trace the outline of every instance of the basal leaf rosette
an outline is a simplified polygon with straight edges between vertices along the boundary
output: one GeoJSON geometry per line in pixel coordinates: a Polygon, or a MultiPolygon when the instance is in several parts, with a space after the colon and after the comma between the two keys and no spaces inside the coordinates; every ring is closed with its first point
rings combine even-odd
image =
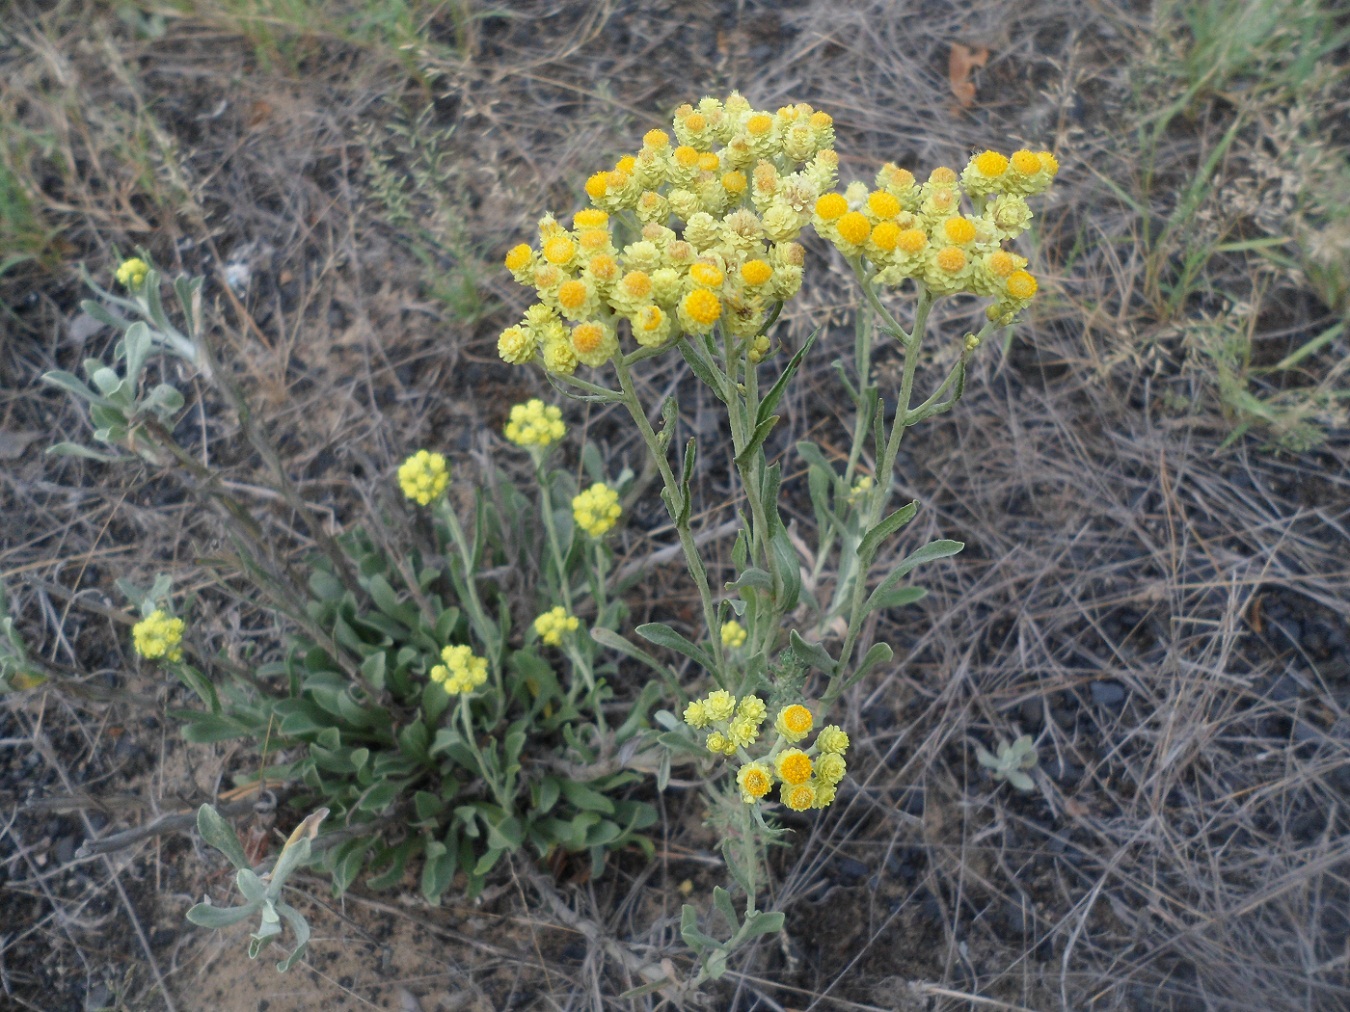
{"type": "Polygon", "coordinates": [[[909,170],[887,163],[876,173],[874,189],[856,181],[841,192],[823,193],[814,204],[812,223],[817,232],[836,246],[867,280],[883,286],[896,286],[911,278],[934,296],[967,293],[994,299],[987,311],[990,320],[1005,325],[1028,304],[1038,288],[1035,278],[1025,270],[1027,260],[1004,246],[1027,229],[1033,216],[1026,199],[1047,190],[1058,170],[1058,162],[1050,152],[1017,151],[1010,157],[989,149],[972,157],[960,175],[949,167],[937,167],[921,185],[909,170]]]}
{"type": "Polygon", "coordinates": [[[718,326],[752,362],[759,362],[772,348],[764,330],[802,286],[803,248],[795,241],[811,219],[819,195],[835,185],[838,164],[831,116],[800,103],[771,112],[756,110],[736,92],[723,101],[709,97],[676,110],[672,132],[649,130],[638,152],[589,177],[585,187],[591,205],[573,215],[569,227],[550,215],[540,221],[537,244],[521,243],[509,251],[504,262],[516,281],[534,290],[538,298],[519,323],[500,334],[499,355],[512,364],[541,363],[550,374],[571,375],[579,365],[600,366],[626,349],[663,349],[685,335],[706,335],[718,326]]]}

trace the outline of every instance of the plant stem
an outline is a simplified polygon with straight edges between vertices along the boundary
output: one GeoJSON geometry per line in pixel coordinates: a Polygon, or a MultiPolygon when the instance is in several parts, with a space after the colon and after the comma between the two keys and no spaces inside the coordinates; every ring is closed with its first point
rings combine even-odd
{"type": "MultiPolygon", "coordinates": [[[[715,660],[714,679],[724,688],[726,664],[720,636],[716,635],[716,611],[705,567],[700,556],[687,519],[688,509],[687,503],[681,517],[672,510],[672,517],[688,568],[696,583],[715,660]]],[[[651,455],[656,462],[666,490],[669,508],[681,502],[684,493],[672,470],[659,440],[652,428],[636,392],[629,369],[620,359],[614,361],[622,392],[622,402],[637,426],[651,455]]]]}

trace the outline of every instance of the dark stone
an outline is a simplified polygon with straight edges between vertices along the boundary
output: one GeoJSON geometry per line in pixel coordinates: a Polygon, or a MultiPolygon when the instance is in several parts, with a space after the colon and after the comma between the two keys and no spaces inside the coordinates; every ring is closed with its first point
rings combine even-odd
{"type": "Polygon", "coordinates": [[[1117,708],[1123,704],[1127,694],[1123,685],[1113,680],[1099,681],[1091,683],[1090,690],[1094,703],[1103,707],[1117,708]]]}

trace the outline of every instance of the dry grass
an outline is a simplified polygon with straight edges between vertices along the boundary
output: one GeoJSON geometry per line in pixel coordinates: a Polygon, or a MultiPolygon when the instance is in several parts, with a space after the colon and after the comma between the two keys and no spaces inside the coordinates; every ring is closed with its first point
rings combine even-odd
{"type": "MultiPolygon", "coordinates": [[[[175,478],[40,457],[42,444],[79,433],[77,412],[33,381],[107,340],[79,320],[77,262],[105,276],[115,253],[142,243],[171,268],[208,273],[215,330],[304,492],[335,528],[352,521],[405,448],[434,437],[460,460],[492,449],[482,434],[532,382],[494,362],[495,329],[523,306],[496,260],[544,209],[574,208],[579,180],[687,98],[738,87],[759,105],[806,99],[835,114],[848,179],[887,159],[924,169],[984,146],[1051,146],[1064,167],[1029,254],[1047,295],[1005,354],[989,347],[959,409],[925,425],[901,462],[902,490],[925,503],[909,538],[960,537],[965,554],[921,573],[930,597],[874,630],[904,662],[850,694],[853,788],[775,855],[774,903],[789,914],[785,935],[747,958],[710,1003],[717,1009],[1333,1010],[1350,1002],[1345,801],[1350,782],[1349,442],[1335,421],[1317,452],[1274,454],[1254,434],[1219,452],[1233,424],[1190,335],[1243,303],[1259,361],[1271,364],[1332,324],[1315,273],[1252,248],[1215,251],[1176,301],[1188,248],[1156,241],[1236,116],[1241,79],[1197,103],[1158,137],[1143,185],[1140,94],[1175,67],[1153,44],[1157,15],[1111,5],[914,8],[882,2],[409,4],[397,19],[386,5],[212,2],[141,6],[165,17],[160,38],[99,5],[18,3],[0,33],[2,237],[21,236],[31,257],[0,272],[0,506],[7,516],[0,571],[31,649],[53,681],[0,707],[0,790],[5,792],[0,986],[17,1008],[193,1008],[203,994],[220,1007],[643,1008],[617,999],[639,963],[679,958],[680,882],[702,893],[722,876],[693,791],[678,783],[661,799],[657,862],[619,861],[602,881],[559,885],[521,861],[480,906],[424,910],[358,894],[320,909],[308,974],[277,982],[268,966],[241,967],[241,945],[184,933],[182,916],[213,864],[172,835],[99,859],[72,856],[78,841],[210,798],[245,755],[182,746],[162,709],[173,697],[124,653],[127,620],[111,581],[165,570],[197,597],[199,646],[241,663],[275,653],[281,630],[205,560],[221,551],[219,525],[175,478]],[[412,212],[400,219],[371,167],[377,147],[408,174],[429,163],[387,129],[401,122],[435,133],[444,192],[404,192],[412,212]],[[972,747],[1025,731],[1037,735],[1042,770],[1034,796],[994,787],[974,762],[972,747]],[[945,73],[951,43],[990,48],[973,108],[956,111],[945,73]],[[229,269],[251,275],[236,297],[222,282],[229,269]]],[[[1262,155],[1272,137],[1298,142],[1279,108],[1315,121],[1346,105],[1345,76],[1334,77],[1281,106],[1277,101],[1234,134],[1192,213],[1211,245],[1332,227],[1262,155]]],[[[303,552],[310,529],[265,494],[265,477],[228,410],[208,400],[190,421],[196,451],[222,470],[287,547],[303,552]]],[[[704,518],[709,530],[732,516],[711,402],[660,359],[644,377],[652,392],[680,389],[684,425],[704,438],[704,518]]],[[[830,372],[822,366],[793,395],[778,444],[844,442],[830,372]]],[[[840,276],[814,287],[786,326],[789,342],[825,324],[819,364],[844,352],[852,297],[840,276]]],[[[633,614],[695,615],[677,568],[662,567],[633,591],[633,614]]],[[[1305,378],[1250,376],[1257,395],[1310,384],[1346,351],[1343,333],[1302,364],[1305,378]]],[[[626,548],[635,565],[668,540],[658,506],[639,504],[626,548]]],[[[640,448],[616,417],[592,410],[585,424],[615,458],[637,462],[640,448]]],[[[1304,176],[1326,178],[1345,138],[1332,136],[1304,176]]]]}

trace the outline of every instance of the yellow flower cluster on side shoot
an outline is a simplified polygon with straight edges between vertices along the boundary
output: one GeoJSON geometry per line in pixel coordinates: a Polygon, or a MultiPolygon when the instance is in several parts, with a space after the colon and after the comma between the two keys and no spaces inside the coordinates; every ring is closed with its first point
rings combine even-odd
{"type": "Polygon", "coordinates": [[[156,610],[133,626],[133,646],[138,655],[149,660],[165,660],[177,662],[182,660],[181,640],[186,626],[182,619],[172,617],[162,610],[156,610]]]}
{"type": "Polygon", "coordinates": [[[810,734],[815,722],[810,710],[797,703],[781,708],[774,721],[775,739],[768,749],[755,757],[747,750],[758,741],[767,712],[765,703],[757,696],[747,695],[738,700],[725,690],[716,690],[703,699],[690,702],[683,714],[684,721],[695,730],[707,731],[705,743],[710,752],[742,760],[735,779],[743,802],[754,805],[767,796],[777,782],[780,786],[779,798],[786,807],[798,811],[827,807],[835,799],[837,787],[846,773],[844,755],[849,745],[848,735],[834,724],[821,728],[814,743],[806,750],[796,746],[810,734]]]}
{"type": "Polygon", "coordinates": [[[603,483],[597,483],[573,498],[572,505],[574,520],[579,527],[591,536],[597,538],[601,537],[614,527],[622,512],[617,492],[603,483]]]}
{"type": "Polygon", "coordinates": [[[440,685],[450,695],[470,693],[485,683],[487,679],[487,662],[485,658],[475,656],[468,646],[446,646],[441,653],[442,664],[435,665],[428,674],[431,680],[440,685]]]}
{"type": "Polygon", "coordinates": [[[722,644],[726,647],[733,649],[739,648],[747,642],[748,636],[747,630],[736,620],[729,620],[721,626],[720,633],[722,644]]]}
{"type": "Polygon", "coordinates": [[[545,404],[542,400],[534,399],[515,405],[511,408],[508,422],[504,430],[506,438],[520,447],[546,447],[562,439],[567,431],[559,407],[545,404]]]}
{"type": "Polygon", "coordinates": [[[760,333],[777,307],[797,293],[802,281],[803,248],[795,241],[810,220],[818,196],[835,185],[838,165],[831,116],[800,103],[771,112],[756,110],[737,92],[722,101],[710,97],[676,110],[671,133],[649,130],[639,151],[588,178],[585,189],[592,206],[575,213],[569,228],[550,215],[540,221],[537,244],[522,243],[509,250],[504,263],[517,282],[533,289],[539,298],[519,323],[501,332],[498,345],[500,358],[515,365],[538,361],[551,373],[569,375],[581,364],[600,367],[626,345],[660,349],[686,334],[706,334],[719,324],[755,363],[772,350],[768,337],[760,333]],[[614,215],[635,220],[641,231],[621,248],[615,243],[614,215]]]}
{"type": "Polygon", "coordinates": [[[1002,246],[1025,231],[1033,217],[1025,199],[1048,188],[1059,168],[1052,153],[1021,150],[1009,157],[991,150],[976,154],[959,175],[948,167],[935,168],[921,185],[909,171],[888,163],[876,174],[874,190],[856,182],[840,193],[827,193],[816,199],[812,225],[854,263],[864,264],[876,283],[893,287],[911,278],[937,296],[964,292],[995,299],[987,311],[989,319],[1005,325],[1035,296],[1038,284],[1025,269],[1027,260],[1002,246]]]}
{"type": "Polygon", "coordinates": [[[534,629],[543,644],[551,646],[560,646],[566,634],[578,630],[580,623],[577,617],[568,614],[564,607],[557,606],[535,618],[534,629]]]}
{"type": "Polygon", "coordinates": [[[129,290],[134,291],[140,288],[144,283],[149,271],[149,266],[145,261],[139,258],[131,258],[124,261],[118,268],[115,274],[116,281],[129,290]]]}
{"type": "Polygon", "coordinates": [[[398,471],[399,484],[406,497],[422,506],[427,506],[443,494],[449,483],[448,465],[442,454],[421,450],[406,459],[398,471]]]}

